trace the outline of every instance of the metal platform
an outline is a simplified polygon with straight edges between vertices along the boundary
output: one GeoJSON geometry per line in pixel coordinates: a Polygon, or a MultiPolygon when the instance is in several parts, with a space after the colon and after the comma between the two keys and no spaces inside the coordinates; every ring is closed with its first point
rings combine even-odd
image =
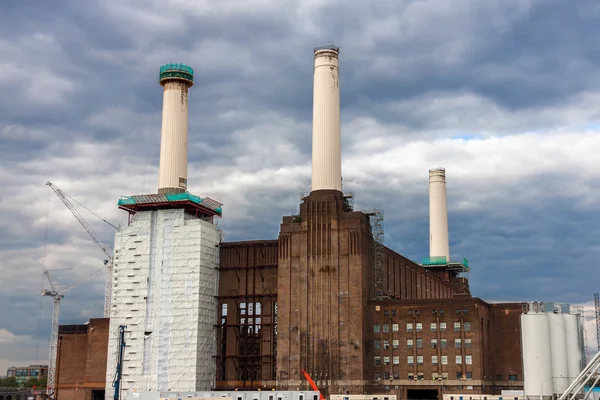
{"type": "Polygon", "coordinates": [[[215,216],[222,217],[222,203],[216,201],[208,197],[202,198],[186,192],[177,194],[153,194],[145,195],[123,196],[118,202],[118,207],[132,214],[141,211],[146,211],[162,209],[183,209],[192,214],[198,216],[215,216]]]}
{"type": "Polygon", "coordinates": [[[422,258],[421,266],[430,269],[444,269],[456,271],[460,273],[470,271],[468,261],[465,257],[460,261],[456,261],[448,260],[443,256],[439,257],[426,257],[422,258]]]}

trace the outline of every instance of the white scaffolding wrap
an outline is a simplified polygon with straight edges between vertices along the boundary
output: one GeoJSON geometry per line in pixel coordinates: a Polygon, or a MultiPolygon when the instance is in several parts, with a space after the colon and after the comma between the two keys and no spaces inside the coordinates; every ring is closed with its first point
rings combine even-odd
{"type": "Polygon", "coordinates": [[[119,230],[115,238],[115,258],[106,387],[106,400],[112,398],[114,390],[112,386],[117,362],[117,334],[119,325],[127,325],[125,337],[126,344],[121,385],[123,394],[134,391],[189,391],[210,390],[215,385],[216,373],[213,357],[216,353],[215,326],[217,322],[216,313],[216,298],[218,286],[218,246],[221,236],[216,226],[209,222],[185,215],[183,209],[136,212],[130,225],[119,230]]]}

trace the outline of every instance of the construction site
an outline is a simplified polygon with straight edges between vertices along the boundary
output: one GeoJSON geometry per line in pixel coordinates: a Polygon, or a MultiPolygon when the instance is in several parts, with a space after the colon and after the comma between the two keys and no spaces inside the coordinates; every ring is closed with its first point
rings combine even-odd
{"type": "Polygon", "coordinates": [[[430,253],[413,261],[384,245],[384,207],[355,210],[353,196],[342,187],[339,63],[340,49],[334,45],[314,48],[312,147],[312,175],[310,193],[302,198],[297,215],[282,215],[278,237],[226,243],[216,222],[227,207],[216,200],[188,192],[188,97],[193,93],[194,71],[185,64],[166,64],[159,69],[159,82],[164,87],[158,189],[153,193],[122,196],[115,205],[128,214],[127,226],[117,227],[113,246],[103,243],[73,205],[71,198],[51,183],[47,182],[106,255],[106,289],[104,314],[78,325],[59,325],[59,306],[66,290],[55,290],[48,272],[49,289],[41,293],[55,300],[48,378],[48,396],[62,400],[201,398],[230,398],[234,400],[398,400],[402,399],[469,400],[576,398],[600,364],[600,359],[585,360],[581,308],[554,302],[490,303],[472,296],[468,279],[471,266],[466,258],[454,259],[450,251],[445,168],[429,169],[429,182],[423,182],[423,190],[429,190],[430,253]]]}

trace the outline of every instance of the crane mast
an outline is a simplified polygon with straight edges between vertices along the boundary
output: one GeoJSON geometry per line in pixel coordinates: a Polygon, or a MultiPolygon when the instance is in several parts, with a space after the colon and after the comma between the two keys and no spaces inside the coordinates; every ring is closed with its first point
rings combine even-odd
{"type": "MultiPolygon", "coordinates": [[[[106,271],[106,277],[104,303],[104,311],[103,313],[106,318],[110,317],[110,308],[112,292],[113,260],[112,251],[101,241],[96,233],[73,205],[66,194],[62,190],[49,181],[45,184],[52,189],[83,227],[89,235],[105,254],[107,258],[104,262],[107,268],[106,271]]],[[[116,226],[101,218],[106,223],[115,229],[119,229],[116,226]]]]}
{"type": "Polygon", "coordinates": [[[67,291],[90,279],[103,271],[99,269],[90,274],[85,278],[59,291],[50,276],[49,271],[44,271],[44,275],[48,282],[50,289],[43,289],[40,295],[51,297],[53,300],[53,311],[50,344],[48,375],[47,380],[47,395],[52,396],[55,390],[56,380],[56,372],[57,354],[59,321],[60,307],[60,303],[67,291]]]}

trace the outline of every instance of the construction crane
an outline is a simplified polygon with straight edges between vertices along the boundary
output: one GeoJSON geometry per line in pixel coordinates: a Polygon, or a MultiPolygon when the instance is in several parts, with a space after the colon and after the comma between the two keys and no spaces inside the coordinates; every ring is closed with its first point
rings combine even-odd
{"type": "Polygon", "coordinates": [[[43,273],[49,285],[49,289],[42,289],[41,294],[43,296],[48,296],[52,298],[54,303],[53,308],[52,327],[51,332],[49,362],[47,382],[47,392],[48,396],[52,397],[55,389],[57,354],[60,303],[66,292],[104,271],[101,267],[100,269],[96,270],[83,279],[62,289],[60,289],[56,283],[51,279],[48,269],[43,273]]]}
{"type": "Polygon", "coordinates": [[[598,351],[600,351],[600,294],[598,293],[594,293],[595,313],[596,325],[597,339],[598,351]]]}
{"type": "MultiPolygon", "coordinates": [[[[106,271],[106,278],[104,304],[104,317],[106,318],[110,317],[110,309],[112,289],[113,261],[112,252],[109,247],[102,242],[94,231],[69,200],[70,196],[66,195],[62,190],[49,181],[45,184],[50,187],[62,201],[75,217],[95,242],[105,254],[107,258],[104,262],[107,268],[106,271]]],[[[115,225],[97,215],[87,208],[86,209],[116,230],[118,229],[115,225]]],[[[72,197],[71,199],[76,202],[72,197]]]]}
{"type": "Polygon", "coordinates": [[[320,391],[313,380],[305,369],[302,369],[300,372],[302,373],[309,383],[310,385],[313,390],[319,392],[320,400],[325,400],[325,398],[320,391]]]}

